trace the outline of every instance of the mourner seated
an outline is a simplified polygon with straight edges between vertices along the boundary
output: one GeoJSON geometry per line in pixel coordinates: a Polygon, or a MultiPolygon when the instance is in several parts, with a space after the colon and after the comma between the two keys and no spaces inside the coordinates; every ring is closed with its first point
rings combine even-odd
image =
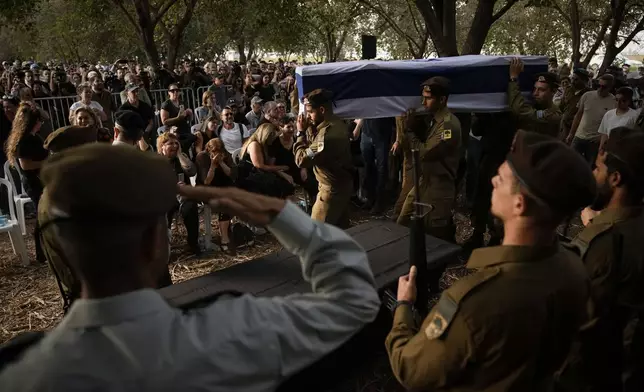
{"type": "Polygon", "coordinates": [[[109,130],[101,126],[100,127],[101,123],[95,112],[93,110],[83,107],[76,109],[76,110],[71,122],[73,126],[74,125],[81,127],[86,127],[93,126],[97,128],[97,141],[102,142],[113,143],[113,138],[109,130]]]}
{"type": "Polygon", "coordinates": [[[269,154],[272,145],[278,137],[275,128],[272,124],[262,124],[256,131],[246,142],[242,148],[240,154],[240,159],[238,164],[240,173],[239,174],[241,182],[240,186],[244,189],[270,196],[285,198],[294,194],[294,182],[293,177],[286,173],[290,168],[285,165],[277,165],[273,164],[274,160],[269,154]]]}
{"type": "Polygon", "coordinates": [[[224,295],[207,306],[188,311],[172,308],[155,289],[160,278],[168,274],[168,244],[166,212],[176,204],[177,185],[176,174],[162,157],[126,148],[115,148],[96,143],[65,151],[43,168],[44,185],[51,202],[52,220],[43,223],[42,230],[51,230],[59,239],[74,272],[82,282],[82,293],[59,325],[0,375],[1,389],[13,392],[43,390],[68,391],[95,390],[122,391],[135,389],[139,391],[273,391],[284,381],[336,349],[375,318],[379,310],[379,300],[365,251],[346,233],[332,226],[313,221],[296,206],[286,201],[249,193],[235,188],[179,187],[183,198],[207,202],[218,211],[238,216],[256,225],[266,225],[287,250],[299,256],[304,280],[311,282],[312,293],[291,295],[283,298],[224,295]]]}
{"type": "Polygon", "coordinates": [[[196,139],[194,143],[195,155],[201,153],[204,149],[207,143],[214,138],[219,137],[217,133],[217,129],[219,125],[219,120],[218,116],[214,116],[207,117],[203,123],[201,128],[195,135],[196,139]]]}
{"type": "MultiPolygon", "coordinates": [[[[218,187],[229,187],[234,186],[234,182],[237,172],[231,156],[225,149],[222,141],[218,138],[213,138],[205,145],[205,149],[197,155],[195,160],[197,167],[197,184],[202,185],[218,187]]],[[[231,244],[229,233],[230,225],[232,217],[224,213],[219,213],[218,221],[221,238],[220,247],[225,251],[229,251],[231,244]]]]}
{"type": "MultiPolygon", "coordinates": [[[[178,184],[190,184],[190,177],[196,175],[197,171],[194,163],[190,161],[186,154],[180,152],[179,140],[175,134],[168,132],[161,135],[157,140],[157,150],[159,154],[167,158],[176,175],[178,184]]],[[[176,200],[174,205],[167,212],[168,227],[170,227],[176,213],[179,212],[183,220],[187,232],[188,248],[187,250],[191,253],[197,255],[201,254],[198,241],[199,233],[199,227],[198,206],[196,201],[181,197],[176,200]]]]}

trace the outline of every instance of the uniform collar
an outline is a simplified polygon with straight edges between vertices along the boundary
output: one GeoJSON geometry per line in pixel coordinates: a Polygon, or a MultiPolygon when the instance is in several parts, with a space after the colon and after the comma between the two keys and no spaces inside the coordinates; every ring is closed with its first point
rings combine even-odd
{"type": "Polygon", "coordinates": [[[75,301],[61,323],[61,327],[64,326],[71,328],[86,328],[113,325],[119,324],[126,321],[137,319],[149,314],[167,311],[171,310],[171,308],[159,293],[152,289],[143,289],[111,297],[96,299],[79,299],[75,301]]]}
{"type": "Polygon", "coordinates": [[[620,221],[626,220],[630,218],[636,217],[641,215],[644,210],[644,206],[638,206],[636,207],[624,207],[612,208],[603,210],[600,214],[591,220],[591,223],[596,225],[603,224],[613,224],[620,221]]]}
{"type": "Polygon", "coordinates": [[[443,121],[446,116],[452,115],[447,107],[445,107],[443,108],[434,114],[433,119],[436,122],[443,121]]]}
{"type": "Polygon", "coordinates": [[[526,262],[536,262],[542,260],[551,256],[558,252],[560,248],[557,241],[555,244],[547,246],[499,246],[482,248],[474,250],[467,263],[467,267],[473,269],[482,268],[505,263],[526,262]]]}

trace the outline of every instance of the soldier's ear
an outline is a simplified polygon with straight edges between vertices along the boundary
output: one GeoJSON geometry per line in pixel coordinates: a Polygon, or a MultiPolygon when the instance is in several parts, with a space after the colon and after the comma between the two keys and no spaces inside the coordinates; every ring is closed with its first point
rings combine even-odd
{"type": "Polygon", "coordinates": [[[325,106],[320,106],[318,110],[320,111],[320,113],[324,115],[326,111],[326,110],[325,106]]]}

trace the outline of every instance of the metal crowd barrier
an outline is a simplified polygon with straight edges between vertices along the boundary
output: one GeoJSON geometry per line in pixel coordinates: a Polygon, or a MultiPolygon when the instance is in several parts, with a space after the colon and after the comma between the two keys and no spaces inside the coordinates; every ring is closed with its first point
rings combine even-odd
{"type": "MultiPolygon", "coordinates": [[[[43,108],[49,114],[52,127],[55,129],[70,125],[69,116],[69,109],[73,104],[79,100],[78,96],[63,96],[40,98],[35,99],[36,104],[43,108]]],[[[181,88],[181,101],[185,108],[191,108],[194,114],[195,109],[201,105],[201,96],[208,86],[204,86],[197,89],[189,88],[181,88]]],[[[162,103],[169,99],[168,89],[149,90],[148,95],[151,105],[155,112],[156,127],[160,127],[160,111],[162,103]]],[[[116,108],[120,108],[126,97],[120,93],[112,93],[112,100],[116,108]]],[[[196,116],[192,115],[191,125],[196,124],[196,116]]],[[[114,121],[116,111],[112,111],[112,121],[114,121]]]]}

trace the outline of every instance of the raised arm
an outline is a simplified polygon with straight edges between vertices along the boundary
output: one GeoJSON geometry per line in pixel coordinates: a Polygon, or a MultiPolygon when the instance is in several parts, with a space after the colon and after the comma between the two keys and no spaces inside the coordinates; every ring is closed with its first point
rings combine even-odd
{"type": "MultiPolygon", "coordinates": [[[[285,380],[336,349],[375,318],[379,310],[380,304],[371,270],[364,250],[342,230],[324,223],[311,220],[309,216],[292,203],[287,202],[268,228],[287,250],[299,256],[303,278],[311,283],[312,293],[292,295],[288,297],[258,298],[247,295],[240,297],[222,299],[199,312],[200,321],[216,329],[216,333],[203,335],[204,339],[212,339],[217,342],[203,342],[204,349],[210,346],[219,353],[222,346],[234,345],[234,349],[227,350],[226,376],[232,385],[244,385],[245,390],[272,390],[285,380]],[[230,343],[221,341],[231,339],[230,343]]],[[[257,202],[263,206],[269,204],[272,198],[263,198],[266,202],[257,202]]],[[[241,200],[238,196],[230,195],[231,200],[241,200]]]]}

